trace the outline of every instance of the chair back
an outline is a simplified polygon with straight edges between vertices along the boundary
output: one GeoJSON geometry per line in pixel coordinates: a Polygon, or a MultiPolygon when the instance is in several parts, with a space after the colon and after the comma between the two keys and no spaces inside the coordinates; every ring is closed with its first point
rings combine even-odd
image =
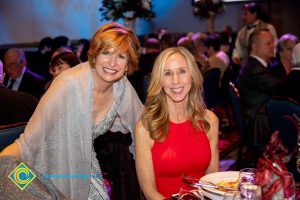
{"type": "Polygon", "coordinates": [[[271,129],[273,132],[277,130],[279,131],[279,137],[286,146],[291,150],[295,148],[297,144],[298,137],[299,123],[297,123],[297,119],[299,122],[300,116],[300,104],[297,102],[291,99],[279,97],[272,97],[267,103],[267,108],[268,110],[271,129]]]}
{"type": "Polygon", "coordinates": [[[22,122],[18,123],[7,125],[0,126],[0,151],[1,151],[8,146],[14,142],[20,135],[20,134],[24,132],[25,127],[27,124],[27,122],[22,122]]]}
{"type": "Polygon", "coordinates": [[[243,137],[244,139],[245,132],[244,121],[243,123],[242,117],[240,105],[240,95],[238,90],[232,82],[229,82],[229,86],[228,89],[231,102],[233,110],[233,112],[235,120],[236,126],[240,134],[242,140],[243,137]]]}
{"type": "Polygon", "coordinates": [[[219,94],[220,90],[219,85],[220,75],[221,73],[219,68],[213,68],[204,73],[203,78],[203,83],[204,97],[206,104],[209,109],[214,108],[216,107],[217,101],[219,94]]]}
{"type": "Polygon", "coordinates": [[[278,130],[278,126],[279,127],[282,120],[282,117],[285,116],[290,115],[300,119],[300,104],[292,99],[279,97],[272,97],[267,103],[267,107],[269,115],[270,123],[272,130],[273,131],[278,130]]]}

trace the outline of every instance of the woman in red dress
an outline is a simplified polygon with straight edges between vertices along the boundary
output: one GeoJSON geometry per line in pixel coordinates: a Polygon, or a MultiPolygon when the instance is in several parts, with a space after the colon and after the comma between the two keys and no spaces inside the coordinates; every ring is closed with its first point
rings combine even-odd
{"type": "Polygon", "coordinates": [[[163,199],[168,198],[173,194],[179,192],[183,175],[191,176],[199,179],[206,174],[218,171],[218,164],[219,158],[217,145],[218,141],[219,123],[218,119],[214,113],[206,109],[202,96],[202,88],[203,79],[193,56],[184,47],[173,47],[165,50],[161,53],[155,62],[153,69],[144,111],[142,117],[138,122],[135,129],[136,153],[136,169],[140,185],[144,194],[147,199],[163,199]]]}

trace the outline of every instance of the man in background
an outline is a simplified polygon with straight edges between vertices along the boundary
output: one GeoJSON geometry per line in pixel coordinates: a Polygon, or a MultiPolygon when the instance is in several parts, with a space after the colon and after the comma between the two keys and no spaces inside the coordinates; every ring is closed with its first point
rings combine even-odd
{"type": "Polygon", "coordinates": [[[28,122],[36,107],[38,103],[38,100],[33,96],[25,93],[13,91],[9,89],[6,88],[3,83],[5,74],[3,72],[3,65],[0,59],[0,114],[0,125],[6,125],[15,123],[20,122],[28,122]]]}
{"type": "MultiPolygon", "coordinates": [[[[259,5],[254,2],[244,4],[242,10],[242,18],[244,25],[242,28],[238,33],[235,44],[235,48],[233,52],[232,59],[235,64],[245,64],[249,55],[248,49],[249,43],[249,36],[255,31],[257,31],[263,29],[268,29],[273,36],[274,40],[274,45],[277,38],[277,34],[275,29],[274,26],[267,22],[266,16],[259,5]]],[[[274,49],[273,56],[271,57],[275,56],[275,47],[274,49]]]]}
{"type": "Polygon", "coordinates": [[[30,71],[26,66],[27,62],[26,61],[25,55],[22,49],[16,48],[10,48],[12,49],[8,49],[4,56],[4,66],[6,71],[6,75],[5,80],[4,82],[8,89],[14,90],[15,91],[19,91],[31,94],[37,98],[40,98],[44,91],[45,79],[41,76],[30,71]]]}
{"type": "Polygon", "coordinates": [[[274,44],[274,37],[266,28],[252,33],[249,39],[249,48],[250,56],[247,61],[247,63],[241,68],[237,83],[240,94],[240,100],[243,118],[246,132],[245,141],[247,141],[247,145],[253,148],[252,151],[256,156],[260,156],[261,151],[269,141],[271,134],[271,130],[269,124],[268,113],[266,107],[266,103],[272,94],[272,91],[278,82],[278,80],[267,67],[270,60],[273,56],[274,44]]]}

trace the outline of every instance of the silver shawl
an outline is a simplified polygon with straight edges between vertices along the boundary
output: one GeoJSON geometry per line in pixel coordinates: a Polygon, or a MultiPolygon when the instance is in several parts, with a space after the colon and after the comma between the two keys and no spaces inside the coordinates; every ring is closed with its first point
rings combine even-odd
{"type": "MultiPolygon", "coordinates": [[[[44,178],[50,178],[57,188],[66,196],[73,199],[87,199],[90,182],[92,142],[92,132],[93,122],[92,118],[93,104],[92,91],[93,93],[93,70],[87,61],[63,72],[55,79],[48,90],[40,101],[24,132],[16,142],[20,148],[22,160],[33,166],[39,171],[44,174],[44,178]]],[[[133,154],[134,146],[134,130],[135,124],[141,114],[143,107],[136,93],[126,77],[125,77],[113,85],[113,89],[116,102],[118,115],[113,125],[112,130],[118,130],[124,133],[131,132],[133,141],[130,150],[133,154]]]]}

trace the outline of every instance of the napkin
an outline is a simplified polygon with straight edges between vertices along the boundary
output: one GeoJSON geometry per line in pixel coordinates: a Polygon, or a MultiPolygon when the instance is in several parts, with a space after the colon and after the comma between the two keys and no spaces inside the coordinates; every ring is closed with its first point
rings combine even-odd
{"type": "Polygon", "coordinates": [[[263,195],[263,200],[268,200],[283,199],[285,189],[282,185],[282,172],[287,170],[285,163],[287,159],[288,155],[288,151],[287,147],[283,144],[278,136],[278,130],[272,134],[271,139],[269,143],[266,147],[263,154],[263,158],[259,158],[257,165],[256,180],[257,184],[261,186],[263,195]]]}

